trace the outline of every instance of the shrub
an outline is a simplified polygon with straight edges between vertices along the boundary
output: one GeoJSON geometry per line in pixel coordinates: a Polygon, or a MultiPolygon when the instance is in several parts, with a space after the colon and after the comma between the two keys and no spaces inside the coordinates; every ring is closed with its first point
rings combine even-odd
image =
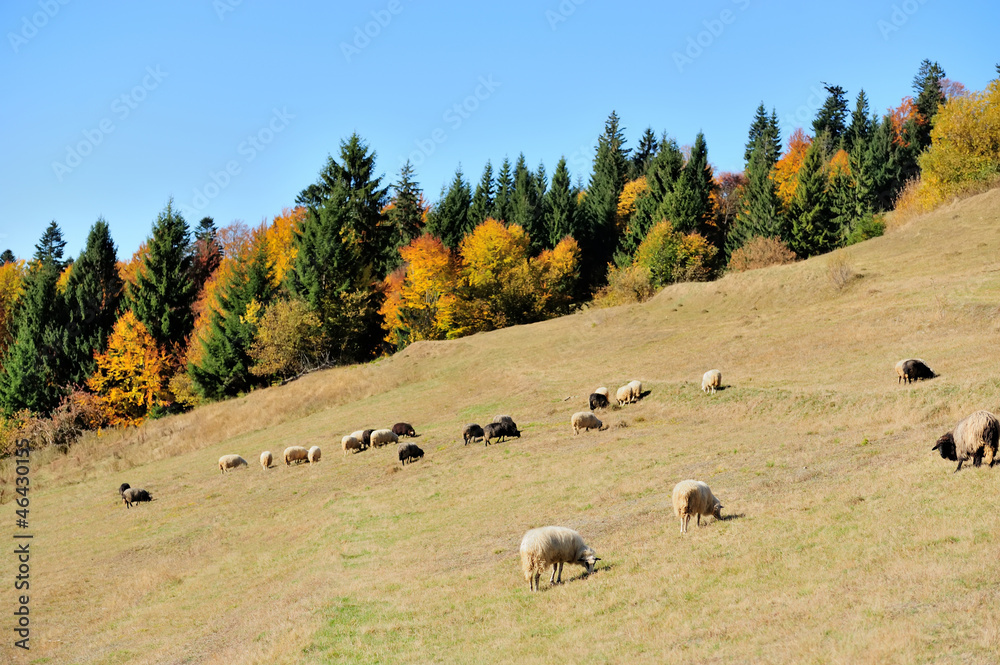
{"type": "Polygon", "coordinates": [[[710,276],[708,265],[718,250],[703,237],[696,233],[685,235],[676,232],[669,221],[661,221],[650,230],[636,251],[634,264],[645,268],[649,275],[652,286],[657,287],[680,281],[704,281],[710,276]]]}
{"type": "Polygon", "coordinates": [[[885,231],[886,225],[881,215],[877,216],[867,212],[864,216],[857,220],[845,238],[845,246],[852,245],[876,237],[882,236],[885,231]]]}
{"type": "Polygon", "coordinates": [[[729,270],[735,272],[742,272],[771,266],[788,264],[793,262],[798,258],[778,237],[770,237],[756,236],[748,241],[744,246],[733,252],[729,264],[729,270]]]}
{"type": "Polygon", "coordinates": [[[611,307],[619,305],[645,301],[654,295],[655,289],[652,283],[649,271],[641,265],[633,265],[625,268],[609,267],[607,285],[600,289],[594,297],[593,304],[597,307],[611,307]]]}
{"type": "Polygon", "coordinates": [[[319,317],[304,300],[277,300],[266,309],[260,320],[255,339],[248,352],[254,363],[249,372],[257,376],[274,376],[285,379],[329,365],[329,355],[324,351],[327,346],[324,331],[319,317]]]}
{"type": "Polygon", "coordinates": [[[843,289],[853,281],[857,275],[852,266],[850,265],[844,252],[838,251],[830,254],[827,260],[827,272],[828,278],[833,286],[838,290],[843,289]]]}

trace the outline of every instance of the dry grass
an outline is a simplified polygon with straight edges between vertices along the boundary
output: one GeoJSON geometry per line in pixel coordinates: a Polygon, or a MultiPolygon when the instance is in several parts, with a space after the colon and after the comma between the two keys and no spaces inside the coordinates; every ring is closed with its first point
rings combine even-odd
{"type": "MultiPolygon", "coordinates": [[[[32,510],[36,548],[32,659],[40,663],[580,663],[995,663],[1000,646],[1000,600],[995,571],[1000,538],[995,516],[1000,470],[970,469],[959,473],[929,450],[937,436],[975,408],[1000,409],[997,294],[1000,290],[1000,192],[992,192],[919,219],[893,234],[851,247],[850,264],[863,279],[841,292],[830,290],[826,258],[728,276],[714,283],[674,285],[646,303],[586,311],[561,319],[440,343],[421,343],[379,363],[327,372],[122,435],[105,435],[37,462],[32,510]],[[516,552],[525,529],[559,523],[578,529],[603,559],[590,579],[567,567],[564,584],[529,595],[516,552]],[[341,457],[340,435],[401,420],[414,423],[426,458],[401,470],[390,447],[341,457]],[[574,436],[568,422],[596,385],[619,385],[638,378],[650,393],[642,402],[603,414],[611,429],[574,436]],[[725,505],[725,518],[681,536],[670,506],[670,489],[685,477],[705,480],[725,505]],[[250,460],[293,444],[324,446],[326,457],[317,465],[218,473],[216,458],[232,451],[250,460]],[[497,413],[513,414],[523,438],[492,446],[460,445],[462,425],[490,420],[497,413]],[[910,356],[926,358],[940,378],[898,387],[893,363],[910,356]],[[152,490],[156,501],[126,511],[114,491],[123,481],[152,490]],[[723,372],[725,389],[710,397],[699,390],[701,373],[715,366],[723,372]]],[[[0,645],[0,660],[27,662],[6,642],[0,645]]],[[[0,579],[12,579],[12,557],[0,557],[0,579]]]]}

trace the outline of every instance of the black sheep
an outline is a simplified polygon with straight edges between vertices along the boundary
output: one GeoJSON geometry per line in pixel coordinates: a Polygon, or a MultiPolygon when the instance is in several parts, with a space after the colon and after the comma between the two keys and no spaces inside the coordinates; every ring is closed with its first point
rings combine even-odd
{"type": "Polygon", "coordinates": [[[130,485],[127,483],[122,483],[119,488],[119,494],[122,495],[125,491],[126,490],[130,488],[130,485]]]}
{"type": "Polygon", "coordinates": [[[924,362],[918,359],[907,359],[902,366],[902,370],[897,383],[901,380],[905,380],[906,384],[916,380],[933,379],[936,375],[924,362]]]}
{"type": "Polygon", "coordinates": [[[406,443],[398,447],[398,456],[401,463],[405,466],[408,461],[412,462],[423,457],[425,452],[413,443],[406,443]]]}
{"type": "Polygon", "coordinates": [[[491,439],[498,439],[501,443],[506,435],[507,437],[507,429],[508,427],[506,423],[488,423],[483,429],[484,446],[490,445],[491,439]]]}
{"type": "Polygon", "coordinates": [[[607,408],[609,405],[609,401],[607,396],[599,393],[592,393],[589,397],[589,408],[593,410],[601,408],[607,408]]]}
{"type": "Polygon", "coordinates": [[[476,438],[484,438],[484,431],[482,427],[477,424],[469,424],[464,428],[463,433],[464,445],[467,445],[470,441],[476,438]]]}
{"type": "Polygon", "coordinates": [[[362,444],[365,449],[369,448],[371,444],[371,435],[374,430],[372,429],[365,429],[362,433],[362,444]]]}
{"type": "Polygon", "coordinates": [[[128,509],[131,507],[132,503],[145,502],[150,502],[152,498],[149,492],[145,489],[129,488],[122,493],[123,501],[128,509]]]}
{"type": "Polygon", "coordinates": [[[416,436],[415,432],[412,426],[407,423],[402,422],[392,425],[392,432],[398,436],[408,436],[412,437],[416,436]]]}

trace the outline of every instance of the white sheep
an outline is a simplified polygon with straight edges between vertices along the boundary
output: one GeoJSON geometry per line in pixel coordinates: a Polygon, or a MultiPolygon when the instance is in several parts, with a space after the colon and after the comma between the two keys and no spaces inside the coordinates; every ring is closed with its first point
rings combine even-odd
{"type": "Polygon", "coordinates": [[[598,419],[593,412],[578,412],[572,415],[571,424],[574,430],[574,434],[578,434],[581,429],[588,431],[592,429],[600,430],[604,428],[602,421],[598,419]]]}
{"type": "Polygon", "coordinates": [[[594,550],[587,546],[578,532],[569,528],[556,526],[547,526],[529,530],[524,536],[520,548],[520,556],[524,577],[529,583],[529,589],[536,592],[539,588],[539,580],[542,573],[552,565],[552,573],[550,584],[561,582],[563,563],[574,563],[584,567],[587,575],[593,572],[596,561],[601,559],[595,555],[594,550]]]}
{"type": "Polygon", "coordinates": [[[379,447],[390,444],[398,444],[398,437],[395,433],[388,429],[381,429],[371,432],[370,442],[372,446],[379,447]]]}
{"type": "Polygon", "coordinates": [[[270,467],[273,462],[273,457],[271,451],[265,451],[261,453],[260,462],[264,470],[266,470],[270,467]]]}
{"type": "Polygon", "coordinates": [[[360,438],[357,436],[358,432],[354,434],[347,435],[342,438],[343,455],[346,455],[349,450],[355,452],[361,451],[363,448],[360,438]]]}
{"type": "Polygon", "coordinates": [[[596,394],[600,394],[610,399],[610,395],[609,390],[607,387],[600,387],[592,391],[596,394]]]}
{"type": "Polygon", "coordinates": [[[715,368],[704,373],[702,381],[702,390],[707,393],[714,394],[717,389],[721,387],[722,377],[721,372],[715,368]]]}
{"type": "Polygon", "coordinates": [[[321,457],[321,450],[319,446],[312,446],[307,453],[307,457],[310,464],[320,461],[321,457]]]}
{"type": "Polygon", "coordinates": [[[237,468],[240,466],[248,466],[248,464],[244,458],[236,454],[231,454],[220,457],[218,462],[220,470],[223,474],[229,470],[237,468]]]}
{"type": "Polygon", "coordinates": [[[286,466],[290,466],[292,462],[308,461],[308,450],[301,446],[291,446],[285,449],[283,457],[286,466]]]}
{"type": "Polygon", "coordinates": [[[631,385],[625,385],[618,388],[616,392],[616,399],[619,406],[621,406],[632,401],[632,389],[631,385]]]}
{"type": "Polygon", "coordinates": [[[953,461],[958,461],[957,472],[961,469],[963,462],[971,458],[975,467],[979,467],[984,457],[988,454],[987,464],[991,467],[998,462],[997,455],[1000,438],[1000,420],[989,411],[981,410],[970,415],[958,423],[953,431],[941,436],[932,450],[939,450],[941,457],[953,461]]]}
{"type": "Polygon", "coordinates": [[[692,514],[696,515],[697,523],[700,527],[700,516],[712,515],[717,519],[721,519],[721,510],[723,506],[713,494],[708,485],[700,481],[692,480],[686,480],[677,484],[673,490],[672,499],[675,515],[681,519],[681,533],[687,533],[689,519],[692,514]]]}
{"type": "Polygon", "coordinates": [[[637,401],[642,397],[643,387],[641,382],[637,380],[633,380],[627,384],[631,389],[632,393],[631,400],[633,402],[637,401]]]}

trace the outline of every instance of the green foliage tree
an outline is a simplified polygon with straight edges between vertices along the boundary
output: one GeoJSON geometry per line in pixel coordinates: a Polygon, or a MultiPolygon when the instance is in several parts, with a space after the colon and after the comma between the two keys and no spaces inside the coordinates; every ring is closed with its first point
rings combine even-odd
{"type": "Polygon", "coordinates": [[[463,236],[470,230],[469,215],[471,203],[471,193],[469,184],[465,180],[460,166],[459,167],[447,192],[443,191],[441,199],[428,215],[427,231],[442,240],[446,246],[453,249],[457,247],[463,236]]]}
{"type": "Polygon", "coordinates": [[[576,197],[571,185],[571,181],[565,157],[562,157],[557,164],[550,187],[546,195],[545,218],[545,232],[547,236],[549,246],[554,247],[564,236],[569,235],[575,238],[580,234],[576,224],[576,197]]]}
{"type": "Polygon", "coordinates": [[[812,125],[815,137],[814,143],[820,143],[824,156],[828,157],[841,148],[844,135],[846,131],[846,121],[848,110],[845,91],[841,86],[823,84],[828,94],[812,125]]]}
{"type": "Polygon", "coordinates": [[[470,225],[474,227],[480,224],[492,215],[494,206],[494,189],[492,165],[488,159],[485,167],[481,179],[474,192],[468,215],[470,225]]]}
{"type": "Polygon", "coordinates": [[[618,199],[624,186],[628,170],[629,150],[624,147],[625,140],[618,116],[613,110],[605,124],[605,130],[598,140],[598,146],[595,154],[593,171],[581,211],[586,221],[586,236],[580,240],[583,250],[582,283],[592,288],[605,278],[608,264],[611,260],[618,242],[617,221],[617,209],[618,199]]]}
{"type": "MultiPolygon", "coordinates": [[[[414,179],[414,170],[408,159],[400,171],[399,179],[394,185],[395,196],[393,200],[393,205],[389,213],[390,228],[395,232],[394,249],[398,252],[399,248],[408,244],[413,238],[417,237],[422,233],[423,223],[422,192],[418,184],[414,179]]],[[[397,265],[398,261],[394,261],[392,265],[397,265]]]]}
{"type": "Polygon", "coordinates": [[[512,202],[514,184],[511,166],[509,160],[505,157],[497,177],[493,207],[491,217],[500,221],[508,221],[511,220],[513,200],[512,202]]]}
{"type": "Polygon", "coordinates": [[[66,243],[57,222],[53,220],[44,231],[39,241],[35,246],[36,251],[34,255],[34,259],[39,262],[52,261],[57,270],[61,270],[66,265],[63,259],[64,250],[66,243]]]}
{"type": "Polygon", "coordinates": [[[544,248],[547,238],[543,231],[543,224],[542,209],[534,174],[527,168],[524,154],[520,153],[514,171],[514,186],[512,202],[511,222],[519,225],[526,231],[531,239],[531,253],[536,254],[544,248]]]}
{"type": "Polygon", "coordinates": [[[5,249],[1,255],[0,253],[0,265],[4,265],[16,261],[16,258],[10,249],[5,249]]]}
{"type": "Polygon", "coordinates": [[[790,207],[789,215],[791,224],[789,246],[799,257],[805,258],[831,250],[835,247],[840,237],[839,230],[834,228],[829,198],[827,191],[828,184],[823,147],[814,141],[810,146],[798,175],[798,183],[795,195],[790,207]]]}
{"type": "Polygon", "coordinates": [[[747,183],[741,199],[741,209],[726,240],[726,251],[727,257],[752,238],[757,236],[786,238],[785,224],[781,214],[781,203],[776,193],[774,181],[770,177],[774,153],[771,129],[759,135],[746,171],[747,183]]]}
{"type": "Polygon", "coordinates": [[[711,195],[715,187],[707,156],[707,147],[703,133],[699,132],[693,145],[691,155],[681,172],[676,182],[672,199],[672,213],[669,217],[675,229],[684,234],[695,232],[707,235],[707,228],[712,218],[712,210],[711,195]]]}
{"type": "Polygon", "coordinates": [[[871,114],[868,98],[863,88],[858,94],[855,108],[851,116],[851,121],[844,135],[843,147],[850,155],[860,144],[860,150],[864,150],[871,139],[874,128],[874,119],[871,114]]]}
{"type": "Polygon", "coordinates": [[[745,150],[745,162],[749,163],[758,137],[766,135],[768,140],[769,155],[773,156],[772,166],[776,163],[781,153],[782,144],[780,134],[780,130],[777,119],[776,110],[772,109],[772,113],[769,117],[765,110],[763,102],[757,107],[749,132],[748,140],[745,150]]]}
{"type": "Polygon", "coordinates": [[[194,235],[194,240],[191,247],[191,280],[196,289],[200,290],[219,266],[223,256],[222,246],[218,237],[218,231],[212,217],[204,217],[195,228],[194,235]]]}
{"type": "Polygon", "coordinates": [[[657,153],[660,145],[651,127],[647,127],[641,136],[636,149],[630,160],[628,178],[630,181],[636,179],[646,174],[650,164],[657,153]]]}
{"type": "Polygon", "coordinates": [[[914,103],[918,116],[914,130],[914,137],[918,154],[931,145],[931,132],[939,106],[945,102],[945,98],[942,83],[946,75],[938,63],[924,59],[913,81],[913,89],[916,95],[914,103]]]}

